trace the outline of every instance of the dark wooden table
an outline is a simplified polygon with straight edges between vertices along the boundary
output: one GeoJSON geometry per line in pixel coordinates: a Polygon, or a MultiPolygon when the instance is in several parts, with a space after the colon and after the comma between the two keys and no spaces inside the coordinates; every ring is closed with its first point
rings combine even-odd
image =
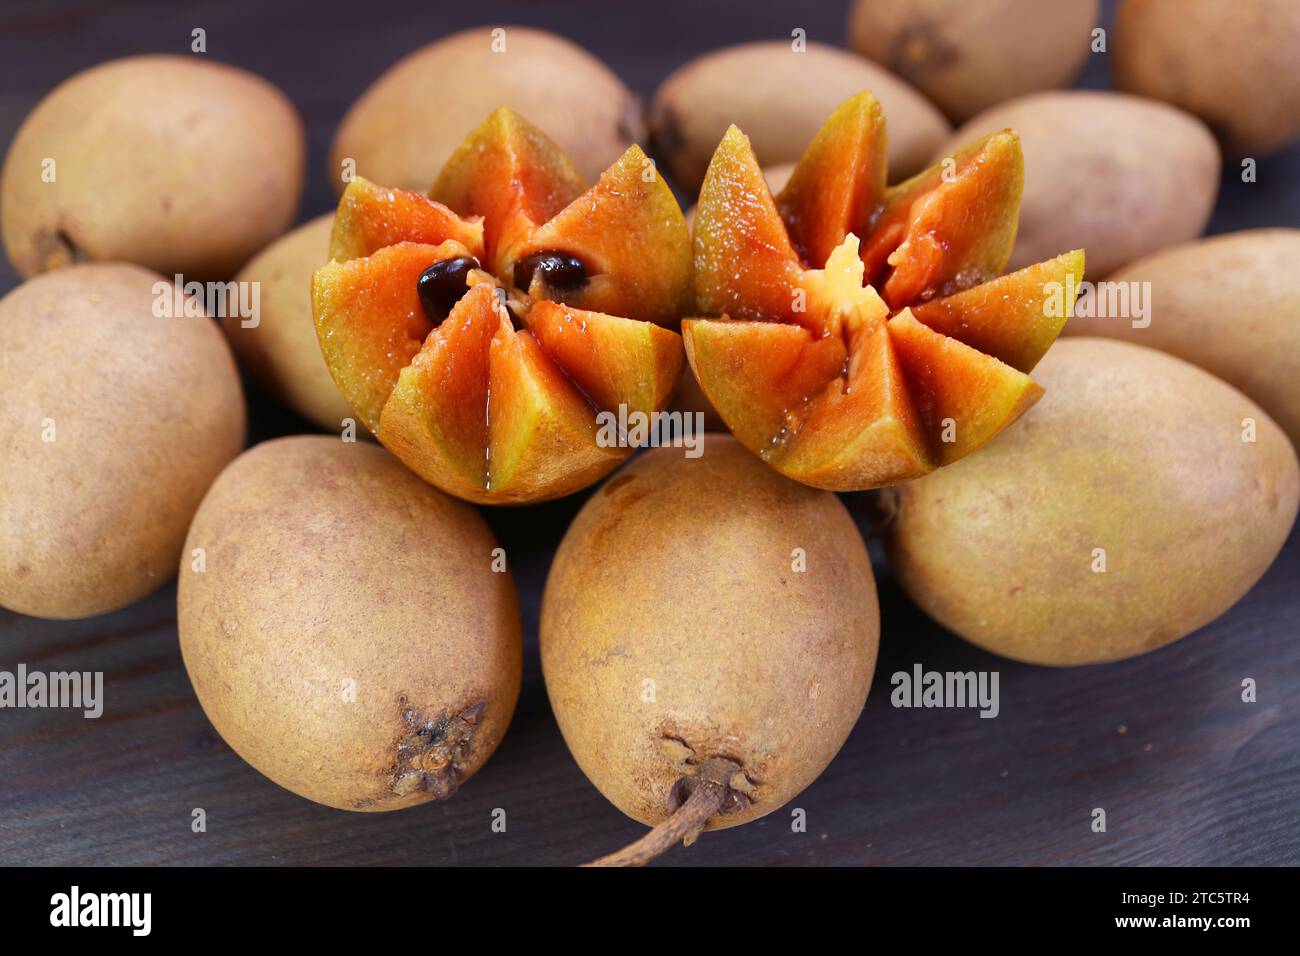
{"type": "MultiPolygon", "coordinates": [[[[1063,671],[1001,661],[941,631],[904,597],[878,559],[884,640],[873,695],[846,746],[825,774],[792,804],[807,811],[807,833],[791,833],[788,808],[665,857],[662,864],[1300,864],[1300,534],[1295,533],[1274,568],[1237,607],[1202,631],[1154,654],[1118,664],[1063,671]],[[901,710],[889,706],[889,675],[918,663],[936,670],[997,669],[1001,676],[1001,716],[983,721],[971,710],[901,710]],[[1259,702],[1241,703],[1240,684],[1248,676],[1259,682],[1259,702]],[[1108,832],[1091,832],[1091,811],[1107,810],[1108,832]]],[[[330,810],[294,796],[261,777],[225,746],[202,714],[181,665],[175,629],[173,585],[114,615],[78,622],[44,622],[0,611],[0,668],[104,671],[107,708],[98,721],[64,710],[0,710],[0,864],[568,864],[609,851],[644,832],[600,796],[571,760],[549,711],[538,665],[536,634],[540,597],[551,553],[584,498],[487,515],[512,558],[521,594],[526,637],[524,687],[511,730],[496,755],[450,802],[373,816],[330,810]],[[507,810],[508,831],[494,834],[490,825],[495,808],[507,810]],[[191,811],[206,810],[207,833],[191,833],[191,811]]],[[[842,5],[659,0],[648,7],[568,2],[401,2],[368,8],[348,2],[242,6],[226,2],[52,3],[8,0],[0,14],[0,143],[7,144],[24,115],[59,79],[102,60],[135,53],[186,50],[193,26],[207,29],[210,55],[268,76],[291,96],[307,120],[311,153],[303,220],[330,208],[324,150],[345,106],[398,55],[450,31],[482,23],[528,23],[559,30],[594,50],[644,96],[677,64],[709,48],[746,39],[783,37],[800,25],[814,41],[843,42],[842,5]]],[[[1300,222],[1300,149],[1261,164],[1256,185],[1226,177],[1211,231],[1300,222]]],[[[252,440],[309,429],[307,425],[251,390],[252,440]]],[[[1105,57],[1094,56],[1082,84],[1106,86],[1105,57]]],[[[6,265],[0,265],[0,293],[18,281],[6,265]]]]}

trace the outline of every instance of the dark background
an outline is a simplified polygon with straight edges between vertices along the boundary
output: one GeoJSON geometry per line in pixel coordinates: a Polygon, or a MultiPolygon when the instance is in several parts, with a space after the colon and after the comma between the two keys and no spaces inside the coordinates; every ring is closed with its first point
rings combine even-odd
{"type": "MultiPolygon", "coordinates": [[[[882,648],[873,695],[843,751],[815,784],[791,803],[807,811],[808,833],[790,833],[788,808],[667,855],[663,864],[1300,864],[1300,648],[1295,640],[1300,613],[1300,534],[1296,534],[1261,583],[1221,620],[1172,646],[1129,662],[1064,671],[1007,662],[971,647],[930,622],[901,594],[876,553],[882,605],[882,648]],[[973,710],[900,710],[889,706],[889,675],[919,662],[930,670],[1000,670],[1002,711],[997,720],[981,720],[973,710]],[[1240,682],[1247,676],[1259,682],[1259,703],[1240,702],[1240,682]],[[1107,809],[1109,832],[1090,832],[1092,808],[1107,809]]],[[[318,806],[276,787],[229,751],[202,714],[181,665],[175,631],[174,584],[119,613],[81,622],[46,622],[0,611],[0,668],[104,671],[107,707],[98,721],[64,710],[0,712],[0,864],[575,863],[614,849],[644,832],[600,796],[572,762],[550,714],[536,656],[538,606],[551,553],[585,495],[548,505],[487,513],[511,558],[522,599],[526,639],[524,687],[514,722],[498,753],[452,800],[388,814],[354,814],[318,806]],[[191,809],[207,810],[208,833],[190,833],[191,809]],[[498,806],[508,812],[508,832],[491,833],[490,816],[498,806]]],[[[146,52],[188,52],[192,27],[206,28],[209,56],[261,73],[285,90],[303,115],[311,149],[302,221],[332,208],[325,158],[328,143],[347,106],[391,63],[414,48],[467,26],[517,23],[550,28],[590,48],[646,99],[669,71],[697,54],[738,41],[787,37],[797,25],[813,40],[843,45],[846,4],[661,1],[646,4],[547,2],[231,3],[227,2],[41,3],[6,1],[0,15],[0,143],[6,146],[26,113],[61,79],[105,59],[146,52]]],[[[1259,165],[1259,182],[1244,186],[1229,162],[1210,232],[1300,223],[1300,148],[1259,165]]],[[[251,440],[311,429],[250,387],[251,440]]],[[[1093,55],[1080,85],[1108,86],[1106,57],[1093,55]]],[[[0,293],[18,282],[7,263],[0,263],[0,293]]],[[[845,501],[861,517],[861,499],[845,501]]]]}

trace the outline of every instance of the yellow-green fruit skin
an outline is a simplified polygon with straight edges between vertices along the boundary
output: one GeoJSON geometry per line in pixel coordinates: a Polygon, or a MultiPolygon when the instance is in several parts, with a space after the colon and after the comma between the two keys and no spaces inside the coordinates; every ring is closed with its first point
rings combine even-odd
{"type": "Polygon", "coordinates": [[[880,100],[888,127],[889,179],[896,182],[922,169],[930,156],[952,129],[938,109],[911,86],[878,65],[849,52],[819,43],[808,43],[801,53],[786,40],[740,44],[692,59],[665,79],[655,94],[649,110],[649,123],[655,144],[677,180],[686,187],[698,190],[717,146],[731,123],[745,131],[762,166],[796,162],[826,119],[847,98],[868,89],[880,100]]]}
{"type": "Polygon", "coordinates": [[[306,144],[301,122],[290,101],[267,81],[245,71],[198,57],[149,55],[111,61],[74,75],[46,96],[23,122],[6,155],[0,186],[1,223],[6,254],[24,277],[83,260],[133,262],[171,276],[180,272],[188,279],[228,279],[246,259],[292,225],[301,193],[306,144]]]}
{"type": "Polygon", "coordinates": [[[1066,324],[1066,334],[1114,337],[1159,349],[1199,366],[1231,384],[1259,403],[1284,429],[1295,446],[1300,448],[1300,270],[1300,229],[1261,229],[1221,235],[1183,244],[1135,261],[1111,274],[1110,283],[1132,289],[1149,289],[1144,298],[1150,314],[1134,325],[1134,317],[1075,316],[1066,324]]]}
{"type": "Polygon", "coordinates": [[[1126,0],[1119,5],[1112,31],[1114,81],[1118,88],[1174,104],[1201,117],[1219,134],[1230,156],[1264,157],[1275,153],[1300,136],[1300,72],[1296,65],[1296,51],[1300,46],[1300,5],[1291,0],[1126,0]]]}
{"type": "Polygon", "coordinates": [[[1151,349],[1107,339],[1074,338],[1058,342],[1034,371],[1047,394],[1024,418],[975,455],[897,489],[897,516],[885,539],[891,567],[912,599],[941,624],[980,647],[1015,660],[1058,667],[1121,660],[1167,645],[1212,621],[1239,600],[1267,570],[1285,541],[1296,515],[1300,483],[1295,453],[1282,430],[1249,398],[1201,369],[1151,349]]]}
{"type": "Polygon", "coordinates": [[[241,365],[247,368],[262,385],[290,407],[323,429],[338,432],[347,418],[357,422],[357,430],[364,435],[366,431],[333,382],[322,355],[311,310],[311,286],[313,273],[330,260],[328,250],[334,217],[331,213],[307,222],[271,244],[246,265],[235,278],[238,283],[257,283],[259,312],[255,323],[229,309],[221,324],[241,365]]]}
{"type": "Polygon", "coordinates": [[[1064,250],[1082,247],[1086,251],[1089,279],[1100,279],[1135,258],[1199,236],[1210,218],[1218,191],[1221,163],[1218,147],[1208,128],[1192,115],[1162,103],[1118,93],[1079,90],[1036,93],[1005,102],[974,117],[958,129],[934,157],[936,162],[983,134],[1009,128],[1018,132],[1024,156],[1025,179],[1016,243],[1007,268],[1013,271],[1058,255],[1064,250]]]}
{"type": "Polygon", "coordinates": [[[709,756],[731,757],[753,784],[753,803],[735,814],[712,817],[708,828],[736,826],[777,809],[809,785],[833,759],[858,718],[869,691],[879,636],[879,612],[870,561],[855,525],[836,496],[784,479],[727,436],[709,435],[700,458],[686,459],[680,447],[651,450],[610,479],[582,509],[559,547],[546,585],[541,616],[541,657],[548,694],[563,736],[582,770],[604,795],[627,815],[652,826],[667,817],[673,784],[709,756]]]}
{"type": "Polygon", "coordinates": [[[410,53],[378,78],[347,111],[331,146],[329,175],[339,193],[346,185],[341,176],[346,161],[354,161],[356,173],[384,186],[428,191],[450,155],[482,120],[499,107],[508,107],[523,116],[554,140],[584,176],[592,181],[644,135],[641,102],[606,65],[579,46],[554,33],[518,26],[495,28],[484,26],[451,35],[410,53]]]}
{"type": "Polygon", "coordinates": [[[1069,85],[1086,61],[1099,11],[1099,0],[981,0],[855,0],[850,11],[848,30],[850,46],[916,86],[955,120],[963,120],[999,102],[1030,92],[1069,85]]]}
{"type": "Polygon", "coordinates": [[[178,624],[182,656],[199,701],[216,730],[241,757],[276,783],[306,798],[339,809],[380,812],[422,803],[435,796],[421,770],[436,770],[437,745],[451,733],[469,732],[465,746],[454,753],[454,784],[460,785],[479,769],[499,744],[515,707],[520,685],[522,648],[517,596],[510,573],[493,571],[495,540],[475,509],[424,484],[381,447],[323,436],[297,436],[263,443],[242,454],[215,482],[190,527],[178,586],[178,624]],[[189,557],[202,548],[202,569],[189,557]]]}
{"type": "Polygon", "coordinates": [[[32,616],[60,619],[82,618],[115,610],[143,597],[172,578],[190,520],[212,481],[244,445],[245,407],[235,363],[215,323],[205,317],[155,317],[155,283],[172,284],[143,268],[122,264],[82,264],[30,279],[0,300],[0,605],[32,616]]]}

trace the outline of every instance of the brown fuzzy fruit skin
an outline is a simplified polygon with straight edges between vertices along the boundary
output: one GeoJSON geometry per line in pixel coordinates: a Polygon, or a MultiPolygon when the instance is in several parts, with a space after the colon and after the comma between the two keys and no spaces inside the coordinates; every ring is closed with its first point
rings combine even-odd
{"type": "Polygon", "coordinates": [[[1069,85],[1082,68],[1090,50],[1091,32],[1099,14],[1099,0],[985,0],[976,4],[966,0],[855,0],[848,21],[849,46],[916,86],[954,120],[962,121],[995,104],[1026,93],[1069,85]]]}
{"type": "Polygon", "coordinates": [[[530,120],[557,143],[585,177],[592,182],[632,144],[644,138],[641,102],[605,64],[581,47],[554,33],[520,26],[492,28],[482,26],[455,34],[411,52],[378,78],[349,109],[336,134],[330,150],[330,179],[339,193],[345,185],[340,174],[345,159],[354,159],[358,175],[389,187],[427,191],[454,150],[485,117],[504,105],[530,120]],[[493,52],[494,28],[503,30],[504,52],[493,52]]]}
{"type": "Polygon", "coordinates": [[[717,146],[731,123],[745,131],[762,166],[796,162],[826,119],[846,98],[868,89],[880,100],[888,125],[889,181],[901,180],[923,168],[930,156],[952,129],[938,109],[913,88],[873,62],[825,44],[809,42],[804,52],[794,52],[788,40],[740,44],[697,57],[672,73],[658,88],[649,111],[650,131],[660,155],[664,156],[678,182],[691,189],[698,189],[717,146]]]}
{"type": "Polygon", "coordinates": [[[246,259],[292,225],[301,193],[306,144],[301,121],[289,100],[270,83],[244,70],[194,57],[151,55],[111,61],[76,74],[47,95],[24,121],[8,150],[0,183],[1,222],[6,253],[20,274],[27,276],[82,260],[134,262],[170,277],[179,272],[189,279],[228,279],[246,259]],[[42,180],[45,159],[55,160],[53,183],[42,180]]]}
{"type": "Polygon", "coordinates": [[[260,309],[258,325],[245,328],[241,316],[232,313],[222,318],[222,327],[241,365],[247,368],[263,386],[303,416],[324,429],[339,433],[344,419],[356,420],[360,435],[368,432],[339,392],[324,362],[311,310],[311,285],[313,273],[329,260],[328,250],[334,218],[330,213],[307,222],[271,244],[246,265],[235,278],[238,282],[259,283],[260,309]]]}
{"type": "Polygon", "coordinates": [[[0,534],[0,605],[29,615],[58,619],[82,618],[119,609],[171,580],[189,522],[211,482],[244,445],[245,407],[234,361],[214,322],[205,317],[154,317],[154,284],[163,278],[134,265],[85,263],[28,280],[0,300],[0,534]]]}
{"type": "Polygon", "coordinates": [[[1154,350],[1105,339],[1074,338],[1059,341],[1034,371],[1047,394],[1025,417],[979,453],[897,489],[897,517],[885,539],[890,563],[906,591],[928,614],[955,633],[994,653],[1027,663],[1060,666],[1121,660],[1164,646],[1202,627],[1236,603],[1268,569],[1294,524],[1300,487],[1296,455],[1281,429],[1248,398],[1203,370],[1154,350]],[[1256,443],[1242,442],[1242,420],[1256,420],[1256,443]],[[1105,572],[1094,571],[1098,548],[1104,549],[1105,572]]]}
{"type": "Polygon", "coordinates": [[[1198,365],[1237,388],[1261,405],[1284,429],[1295,447],[1300,447],[1300,251],[1300,229],[1261,229],[1221,235],[1177,246],[1143,258],[1111,274],[1112,283],[1150,283],[1150,325],[1135,328],[1131,319],[1075,316],[1066,324],[1065,333],[1118,338],[1158,349],[1198,365]]]}
{"type": "Polygon", "coordinates": [[[299,436],[262,443],[239,457],[214,484],[190,527],[178,583],[178,618],[181,652],[199,701],[218,733],[245,760],[276,783],[308,799],[339,809],[381,811],[416,805],[454,788],[436,770],[451,755],[455,786],[464,782],[490,757],[506,730],[520,689],[522,645],[517,597],[510,573],[491,571],[495,541],[476,510],[424,484],[382,448],[323,436],[299,436]],[[464,749],[445,754],[438,743],[467,736],[464,749]],[[206,570],[195,571],[190,555],[203,548],[206,570]]]}
{"type": "Polygon", "coordinates": [[[1300,46],[1300,5],[1290,0],[1127,0],[1119,6],[1112,31],[1114,80],[1118,88],[1171,103],[1202,117],[1219,135],[1229,156],[1264,157],[1275,153],[1300,136],[1300,70],[1296,70],[1296,51],[1300,46]]]}
{"type": "Polygon", "coordinates": [[[623,813],[652,826],[668,816],[673,785],[711,755],[739,761],[752,789],[752,803],[737,812],[710,818],[710,830],[734,826],[776,810],[813,782],[839,750],[859,716],[870,686],[879,635],[878,602],[866,547],[848,513],[834,495],[784,479],[727,436],[709,435],[701,458],[686,460],[680,447],[651,450],[611,478],[584,506],[560,545],[547,581],[541,616],[541,657],[549,698],[567,744],[585,774],[623,813]],[[795,548],[806,550],[806,572],[792,570],[795,548]],[[654,681],[654,702],[645,701],[646,681],[654,681]]]}
{"type": "Polygon", "coordinates": [[[1217,144],[1206,126],[1190,114],[1157,102],[1123,94],[1091,91],[1052,91],[1025,96],[981,113],[959,128],[935,156],[936,161],[983,134],[1008,128],[1018,131],[1024,156],[1025,179],[1017,239],[1007,270],[1015,270],[1052,257],[1064,249],[1085,248],[1088,279],[1098,280],[1135,258],[1200,235],[1208,222],[1218,191],[1221,162],[1217,144]]]}

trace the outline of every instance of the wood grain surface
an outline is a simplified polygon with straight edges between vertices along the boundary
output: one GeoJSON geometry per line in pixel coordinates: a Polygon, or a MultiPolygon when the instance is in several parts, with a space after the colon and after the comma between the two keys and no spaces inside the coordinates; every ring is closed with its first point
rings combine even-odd
{"type": "MultiPolygon", "coordinates": [[[[872,696],[842,752],[818,781],[784,810],[670,853],[660,865],[783,864],[1300,864],[1300,535],[1294,534],[1274,568],[1238,606],[1199,633],[1151,655],[1108,666],[1055,670],[1010,663],[969,646],[926,619],[900,592],[877,555],[884,641],[872,696]],[[936,670],[998,670],[1001,682],[1001,716],[987,721],[971,710],[891,708],[889,675],[917,664],[936,670]],[[1258,681],[1258,703],[1240,701],[1241,680],[1258,681]],[[1089,829],[1095,806],[1109,814],[1106,834],[1089,829]],[[792,832],[790,809],[806,811],[808,832],[792,832]]],[[[549,505],[487,513],[512,561],[521,596],[526,638],[524,688],[511,730],[488,765],[450,801],[388,814],[352,814],[315,805],[269,783],[226,747],[202,714],[181,665],[175,630],[174,584],[118,613],[81,622],[46,622],[0,611],[0,667],[104,672],[106,707],[97,721],[70,710],[0,710],[0,864],[572,864],[610,851],[644,832],[600,796],[570,758],[548,708],[538,664],[536,633],[541,593],[550,556],[584,495],[549,505]],[[206,810],[207,832],[190,832],[193,809],[206,810]],[[506,833],[490,827],[496,809],[506,810],[506,833]]],[[[396,57],[440,35],[474,24],[527,23],[556,29],[591,48],[646,97],[669,71],[698,52],[747,39],[782,37],[803,26],[810,39],[842,44],[844,5],[657,0],[655,4],[440,2],[257,4],[182,2],[52,4],[9,0],[0,11],[0,144],[7,144],[26,113],[58,80],[104,59],[136,53],[187,50],[192,27],[207,29],[209,56],[255,70],[283,88],[305,116],[311,153],[303,220],[331,208],[324,151],[345,107],[396,57]]],[[[1229,168],[1210,231],[1300,223],[1300,149],[1260,164],[1258,183],[1242,185],[1229,168]]],[[[252,441],[310,429],[271,400],[250,389],[252,441]]],[[[1106,86],[1105,58],[1093,56],[1082,84],[1106,86]]],[[[0,266],[0,293],[18,282],[6,263],[0,266]]]]}

